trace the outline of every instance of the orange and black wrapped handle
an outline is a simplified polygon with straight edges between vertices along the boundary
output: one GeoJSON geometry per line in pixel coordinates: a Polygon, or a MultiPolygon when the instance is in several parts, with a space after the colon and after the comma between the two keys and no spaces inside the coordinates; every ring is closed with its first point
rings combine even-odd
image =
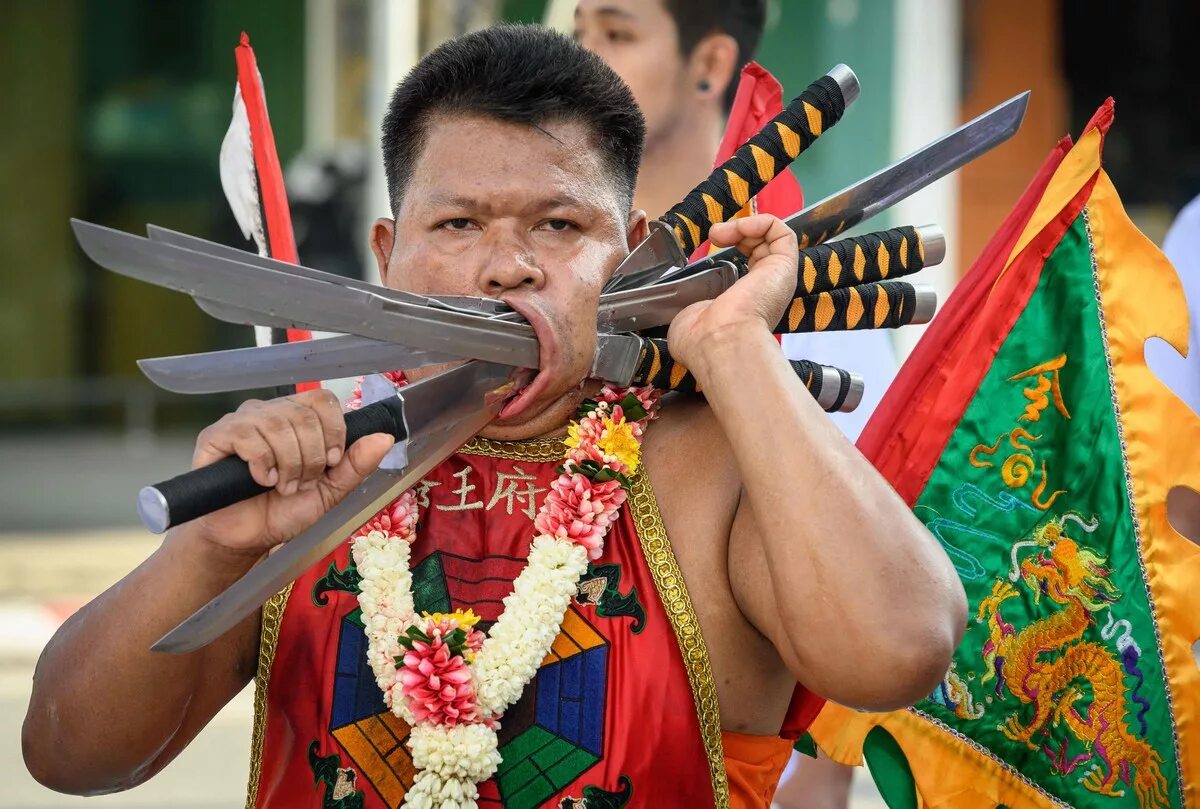
{"type": "Polygon", "coordinates": [[[842,288],[907,276],[940,262],[944,255],[944,237],[938,228],[931,226],[916,227],[905,226],[848,238],[800,250],[797,283],[795,294],[798,298],[842,288]],[[927,256],[926,241],[931,242],[931,255],[927,256]]]}
{"type": "MultiPolygon", "coordinates": [[[[846,371],[805,360],[789,361],[790,365],[821,407],[828,412],[847,412],[856,408],[862,399],[863,385],[861,377],[846,371]]],[[[652,337],[643,339],[639,360],[631,385],[651,385],[659,389],[693,393],[700,390],[697,380],[683,365],[671,358],[666,339],[652,337]]]]}
{"type": "Polygon", "coordinates": [[[672,230],[685,256],[689,255],[706,240],[710,226],[732,217],[771,180],[822,134],[840,120],[847,106],[858,96],[858,80],[846,65],[838,65],[807,88],[726,161],[661,218],[672,230]]]}
{"type": "Polygon", "coordinates": [[[930,286],[918,286],[902,281],[883,281],[842,288],[795,298],[774,330],[775,334],[893,328],[929,322],[936,309],[936,295],[930,286]]]}

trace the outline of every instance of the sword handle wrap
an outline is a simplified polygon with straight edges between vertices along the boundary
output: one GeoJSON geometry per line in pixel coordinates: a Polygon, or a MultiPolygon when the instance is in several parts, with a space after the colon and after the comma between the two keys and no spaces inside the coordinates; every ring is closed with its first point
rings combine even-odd
{"type": "MultiPolygon", "coordinates": [[[[255,482],[246,462],[237,456],[229,456],[206,466],[195,469],[141,490],[138,501],[138,510],[144,524],[153,532],[157,533],[272,490],[255,482]]],[[[389,398],[345,414],[346,447],[371,433],[388,433],[398,441],[407,438],[402,402],[397,396],[389,398]]]]}
{"type": "Polygon", "coordinates": [[[841,288],[906,276],[921,271],[925,266],[925,253],[920,231],[916,227],[906,226],[844,239],[800,250],[797,283],[795,294],[798,298],[841,288]]]}
{"type": "MultiPolygon", "coordinates": [[[[857,405],[862,393],[861,384],[855,384],[856,377],[848,372],[806,360],[788,361],[804,385],[823,408],[829,412],[852,410],[857,405]],[[831,379],[836,379],[837,391],[825,389],[831,379]]],[[[667,340],[660,338],[644,338],[638,363],[631,384],[636,385],[651,385],[662,390],[669,390],[687,393],[701,392],[697,380],[682,364],[673,360],[668,349],[667,340]]]]}
{"type": "Polygon", "coordinates": [[[932,293],[927,290],[920,292],[912,284],[902,281],[884,281],[831,290],[814,295],[797,297],[788,307],[783,318],[774,331],[778,334],[789,333],[857,330],[866,329],[898,328],[914,322],[926,322],[932,315],[927,303],[919,306],[920,299],[928,300],[932,293]]]}
{"type": "Polygon", "coordinates": [[[661,219],[672,229],[685,255],[691,254],[706,239],[711,225],[732,217],[771,180],[822,134],[840,120],[848,103],[837,80],[826,74],[814,82],[713,172],[661,219]]]}

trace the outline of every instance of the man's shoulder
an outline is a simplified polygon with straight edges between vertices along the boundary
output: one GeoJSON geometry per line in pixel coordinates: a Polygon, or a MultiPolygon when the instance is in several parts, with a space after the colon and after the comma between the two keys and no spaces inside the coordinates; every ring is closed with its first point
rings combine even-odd
{"type": "Polygon", "coordinates": [[[659,416],[648,428],[644,444],[646,464],[657,489],[685,490],[721,488],[736,491],[740,488],[739,476],[726,435],[705,400],[699,396],[676,395],[664,400],[659,416]]]}

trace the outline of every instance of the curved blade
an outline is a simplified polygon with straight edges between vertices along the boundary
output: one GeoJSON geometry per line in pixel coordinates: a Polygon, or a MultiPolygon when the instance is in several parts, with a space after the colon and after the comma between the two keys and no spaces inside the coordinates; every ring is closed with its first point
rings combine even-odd
{"type": "Polygon", "coordinates": [[[286,318],[291,324],[317,330],[352,334],[414,347],[526,368],[538,368],[539,350],[535,334],[529,325],[413,304],[391,289],[378,293],[281,272],[175,247],[78,220],[71,220],[79,244],[94,262],[120,274],[244,310],[261,312],[272,318],[286,318]]]}
{"type": "Polygon", "coordinates": [[[311,379],[336,379],[399,369],[411,369],[455,361],[460,358],[456,355],[410,348],[400,345],[349,335],[291,343],[139,360],[138,365],[147,378],[161,388],[177,393],[202,394],[293,384],[311,379]]]}
{"type": "Polygon", "coordinates": [[[363,523],[466,442],[495,417],[503,398],[502,392],[513,369],[499,364],[472,362],[399,390],[397,396],[404,401],[405,417],[413,436],[408,448],[408,465],[394,473],[378,470],[308,529],[283,545],[152,646],[151,650],[179,654],[194,651],[219,638],[350,536],[363,523]]]}

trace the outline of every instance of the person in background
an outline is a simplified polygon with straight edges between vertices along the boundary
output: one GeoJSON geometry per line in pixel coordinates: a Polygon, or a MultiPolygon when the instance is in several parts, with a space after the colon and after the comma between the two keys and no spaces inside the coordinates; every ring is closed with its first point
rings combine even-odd
{"type": "MultiPolygon", "coordinates": [[[[574,15],[574,37],[585,47],[600,55],[630,87],[646,119],[645,154],[635,190],[634,204],[653,218],[663,215],[712,170],[738,86],[738,74],[753,59],[765,28],[765,0],[580,0],[574,15]]],[[[855,441],[899,369],[888,333],[872,331],[785,335],[783,346],[789,359],[808,359],[861,373],[866,381],[866,393],[857,411],[830,416],[848,438],[855,441]]],[[[848,806],[852,770],[822,757],[815,759],[796,753],[774,799],[784,809],[803,806],[824,809],[843,809],[848,806]]],[[[795,211],[760,208],[783,217],[795,211]]]]}
{"type": "MultiPolygon", "coordinates": [[[[1162,249],[1175,268],[1182,283],[1190,317],[1187,358],[1180,357],[1171,346],[1160,340],[1149,340],[1146,345],[1146,357],[1149,367],[1194,411],[1200,414],[1200,196],[1197,196],[1180,211],[1165,237],[1162,249]]],[[[1200,495],[1178,487],[1170,493],[1168,499],[1169,518],[1176,529],[1194,541],[1200,542],[1200,495]]]]}

